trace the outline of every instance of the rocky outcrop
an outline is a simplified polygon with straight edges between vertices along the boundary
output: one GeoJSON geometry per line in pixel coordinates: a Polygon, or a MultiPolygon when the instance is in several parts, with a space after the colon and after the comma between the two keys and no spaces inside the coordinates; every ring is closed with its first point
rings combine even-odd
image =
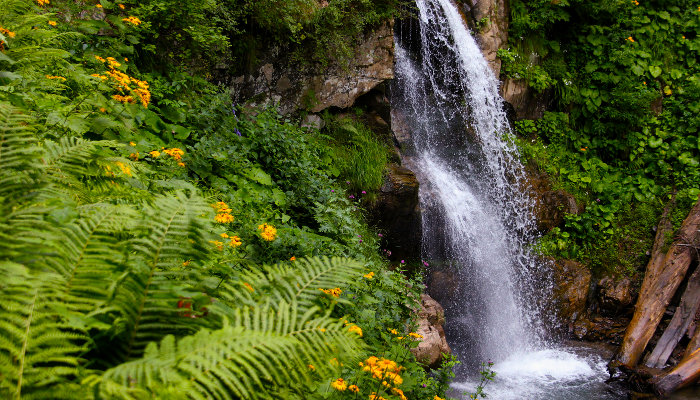
{"type": "Polygon", "coordinates": [[[250,74],[233,78],[231,83],[234,94],[234,102],[250,101],[254,104],[277,103],[281,113],[290,113],[300,109],[316,112],[332,107],[346,108],[351,106],[358,97],[367,92],[385,80],[393,78],[393,62],[394,58],[393,39],[393,22],[387,22],[358,40],[358,45],[354,50],[355,54],[346,66],[334,65],[322,68],[318,65],[301,66],[297,63],[290,62],[288,55],[283,48],[275,48],[262,58],[259,69],[250,74]]]}
{"type": "Polygon", "coordinates": [[[591,274],[586,266],[578,262],[570,260],[551,260],[554,282],[554,296],[556,311],[560,321],[568,326],[570,331],[574,322],[584,313],[591,280],[591,274]]]}
{"type": "Polygon", "coordinates": [[[478,42],[483,54],[496,76],[500,75],[501,62],[496,54],[499,49],[507,43],[508,37],[509,10],[506,0],[467,0],[465,5],[470,11],[478,42]]]}
{"type": "Polygon", "coordinates": [[[446,340],[443,328],[445,321],[444,310],[442,306],[428,295],[424,293],[421,297],[421,308],[418,312],[418,326],[416,333],[422,336],[419,345],[411,350],[418,361],[432,368],[438,368],[443,360],[442,354],[451,354],[451,350],[446,340]]]}
{"type": "Polygon", "coordinates": [[[380,189],[378,198],[371,211],[372,215],[371,222],[383,232],[383,241],[386,245],[386,249],[390,251],[390,260],[410,260],[415,261],[420,259],[421,227],[421,221],[418,192],[419,184],[415,174],[410,170],[397,164],[389,164],[385,171],[384,182],[380,189]]]}
{"type": "Polygon", "coordinates": [[[505,101],[513,107],[515,120],[528,119],[537,119],[541,118],[546,110],[548,96],[547,92],[539,93],[534,89],[529,86],[527,81],[523,79],[505,78],[502,82],[500,89],[501,95],[505,101]]]}
{"type": "Polygon", "coordinates": [[[531,191],[534,207],[533,212],[536,222],[538,231],[545,233],[558,226],[562,225],[565,214],[577,214],[581,211],[574,197],[570,194],[562,190],[552,190],[550,181],[547,175],[539,171],[535,165],[528,165],[526,170],[528,179],[527,183],[531,191]]]}
{"type": "Polygon", "coordinates": [[[631,279],[626,277],[617,280],[613,277],[605,276],[598,283],[598,287],[597,300],[600,310],[605,313],[614,315],[619,313],[631,305],[633,300],[633,294],[632,290],[633,286],[631,279]]]}

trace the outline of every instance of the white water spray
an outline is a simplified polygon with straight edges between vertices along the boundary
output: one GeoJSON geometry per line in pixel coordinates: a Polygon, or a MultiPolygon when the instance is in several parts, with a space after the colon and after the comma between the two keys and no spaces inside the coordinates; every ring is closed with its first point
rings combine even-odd
{"type": "MultiPolygon", "coordinates": [[[[421,184],[420,200],[423,218],[423,256],[438,268],[451,274],[459,283],[450,290],[440,288],[447,315],[448,340],[462,360],[471,366],[489,360],[495,361],[500,385],[498,399],[517,398],[523,392],[507,393],[519,384],[535,385],[532,394],[539,393],[536,386],[550,382],[574,382],[600,375],[599,364],[546,344],[542,299],[549,298],[551,289],[546,269],[528,252],[528,245],[534,238],[534,225],[524,172],[516,150],[510,140],[511,133],[498,90],[498,83],[456,7],[450,0],[417,0],[418,18],[416,29],[399,24],[396,36],[396,77],[392,90],[392,110],[411,127],[412,149],[404,160],[416,172],[421,184]]],[[[463,377],[470,384],[474,383],[469,377],[463,377]]]]}

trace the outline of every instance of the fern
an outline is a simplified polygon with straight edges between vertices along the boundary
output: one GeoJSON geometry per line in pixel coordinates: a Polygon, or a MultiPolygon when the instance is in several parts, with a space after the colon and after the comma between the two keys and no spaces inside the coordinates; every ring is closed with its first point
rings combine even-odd
{"type": "Polygon", "coordinates": [[[58,316],[53,306],[60,297],[56,292],[56,283],[61,281],[60,277],[50,274],[31,275],[25,267],[11,262],[0,262],[0,279],[3,283],[0,290],[3,300],[0,304],[0,362],[0,393],[3,398],[22,399],[45,399],[74,398],[83,392],[79,385],[71,381],[79,374],[78,366],[81,362],[79,355],[86,348],[79,343],[85,343],[88,339],[58,316]]]}
{"type": "Polygon", "coordinates": [[[37,189],[43,185],[41,172],[43,168],[40,161],[43,152],[39,146],[30,123],[29,117],[23,114],[16,108],[4,103],[0,103],[0,215],[6,214],[20,203],[29,200],[28,196],[36,193],[31,189],[37,189]]]}
{"type": "Polygon", "coordinates": [[[188,380],[192,383],[187,397],[197,399],[227,399],[232,398],[259,399],[280,398],[274,394],[281,388],[291,388],[300,391],[311,382],[313,373],[307,364],[313,363],[323,369],[340,349],[356,349],[361,347],[358,339],[347,332],[339,322],[324,318],[311,318],[312,312],[300,317],[296,315],[297,304],[280,303],[273,307],[269,305],[248,310],[239,310],[238,317],[232,325],[226,324],[217,331],[202,330],[194,335],[183,338],[176,342],[174,337],[169,336],[164,339],[159,347],[154,344],[149,345],[142,359],[126,363],[105,372],[100,395],[122,397],[158,397],[160,391],[170,391],[188,380]]]}
{"type": "Polygon", "coordinates": [[[183,265],[184,260],[202,260],[207,250],[201,245],[206,242],[201,214],[207,215],[212,211],[200,198],[179,193],[174,196],[161,196],[156,199],[153,206],[147,208],[145,218],[142,223],[141,230],[147,233],[134,239],[132,245],[136,255],[130,262],[131,268],[130,274],[120,287],[115,304],[123,313],[123,317],[117,324],[123,329],[121,347],[117,353],[127,358],[138,357],[149,342],[163,338],[169,332],[187,332],[204,322],[182,315],[188,310],[178,309],[178,302],[184,293],[191,292],[194,283],[198,281],[198,272],[183,265]]]}

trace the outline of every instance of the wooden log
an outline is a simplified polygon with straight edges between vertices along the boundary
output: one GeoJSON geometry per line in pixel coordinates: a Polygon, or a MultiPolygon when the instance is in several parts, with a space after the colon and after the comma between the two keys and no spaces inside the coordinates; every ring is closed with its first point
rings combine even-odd
{"type": "Polygon", "coordinates": [[[655,393],[661,396],[664,396],[676,390],[691,384],[700,378],[700,349],[698,349],[687,358],[670,371],[651,380],[651,383],[655,393]]]}
{"type": "Polygon", "coordinates": [[[657,343],[655,348],[646,360],[645,365],[652,368],[663,368],[678,343],[687,331],[690,324],[693,320],[700,305],[700,268],[696,268],[695,272],[690,277],[684,293],[670,323],[657,343]]]}
{"type": "Polygon", "coordinates": [[[680,361],[685,361],[692,353],[699,349],[700,349],[700,326],[696,326],[695,331],[685,351],[683,359],[680,361]]]}
{"type": "MultiPolygon", "coordinates": [[[[686,274],[691,262],[696,254],[695,249],[688,244],[698,241],[698,231],[700,227],[700,202],[696,202],[681,226],[677,239],[672,243],[667,253],[661,257],[663,245],[665,238],[665,232],[661,232],[667,225],[662,221],[656,235],[654,247],[655,252],[649,262],[633,317],[627,329],[620,349],[609,367],[614,369],[621,366],[633,369],[639,361],[646,346],[653,335],[669,303],[686,274]]],[[[668,219],[668,206],[662,217],[668,219]]]]}

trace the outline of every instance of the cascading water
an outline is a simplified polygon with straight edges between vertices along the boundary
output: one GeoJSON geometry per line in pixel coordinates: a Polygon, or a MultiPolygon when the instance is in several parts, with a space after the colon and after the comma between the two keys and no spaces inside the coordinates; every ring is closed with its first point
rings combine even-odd
{"type": "Polygon", "coordinates": [[[595,393],[595,398],[605,398],[598,385],[590,392],[590,381],[600,381],[605,375],[604,362],[591,356],[581,357],[545,341],[545,307],[543,300],[551,290],[545,268],[529,254],[527,246],[533,239],[533,222],[525,178],[516,150],[510,141],[510,129],[498,91],[498,82],[469,32],[456,6],[448,0],[417,0],[418,20],[397,25],[395,38],[396,50],[395,80],[391,90],[393,117],[411,128],[411,148],[404,160],[416,173],[421,184],[420,198],[423,222],[423,257],[431,262],[431,267],[452,273],[457,283],[449,290],[443,290],[439,299],[446,309],[448,342],[465,366],[452,386],[458,389],[473,389],[476,383],[471,372],[482,362],[493,359],[498,380],[488,389],[495,399],[516,399],[534,395],[544,398],[589,398],[581,393],[595,393]],[[566,387],[564,391],[553,390],[551,385],[566,387]]]}

